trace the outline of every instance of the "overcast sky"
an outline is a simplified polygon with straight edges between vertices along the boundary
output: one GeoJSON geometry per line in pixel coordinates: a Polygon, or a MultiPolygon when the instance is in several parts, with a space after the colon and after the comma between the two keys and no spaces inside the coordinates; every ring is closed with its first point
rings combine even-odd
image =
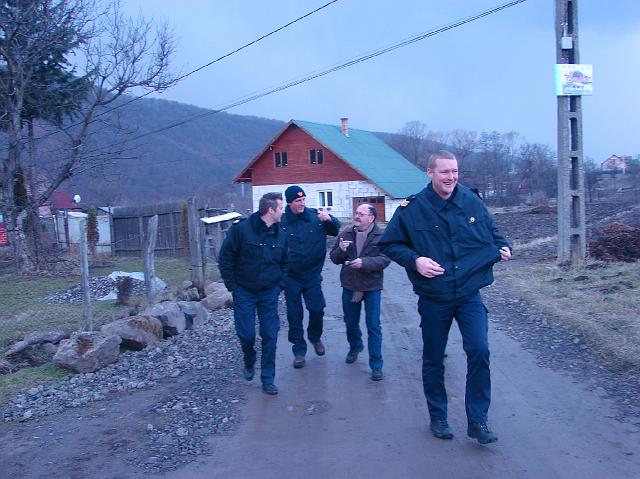
{"type": "MultiPolygon", "coordinates": [[[[398,132],[408,121],[419,120],[435,131],[447,131],[457,128],[481,131],[517,132],[528,141],[544,143],[556,148],[556,99],[553,88],[553,66],[555,62],[554,0],[529,0],[521,4],[359,64],[229,110],[230,113],[253,115],[286,121],[292,118],[338,125],[340,117],[349,117],[351,127],[375,131],[398,132]]],[[[325,9],[252,46],[189,77],[157,97],[212,109],[226,106],[234,100],[451,23],[507,2],[498,0],[340,0],[325,9]]],[[[640,0],[579,0],[580,63],[593,64],[594,95],[583,97],[584,140],[585,154],[599,162],[612,154],[640,154],[640,53],[640,0]]],[[[245,0],[237,3],[226,0],[124,0],[127,12],[170,22],[179,41],[173,64],[182,74],[205,64],[328,2],[330,0],[245,0]]]]}

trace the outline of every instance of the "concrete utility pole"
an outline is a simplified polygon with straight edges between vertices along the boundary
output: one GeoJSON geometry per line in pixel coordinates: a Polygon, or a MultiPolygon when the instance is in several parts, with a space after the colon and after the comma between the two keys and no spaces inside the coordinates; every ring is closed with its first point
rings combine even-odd
{"type": "MultiPolygon", "coordinates": [[[[558,180],[558,263],[563,264],[577,264],[584,260],[586,252],[585,203],[582,124],[582,96],[557,96],[558,180]]],[[[556,0],[555,26],[556,30],[556,60],[558,64],[579,64],[579,54],[577,0],[556,0]]]]}

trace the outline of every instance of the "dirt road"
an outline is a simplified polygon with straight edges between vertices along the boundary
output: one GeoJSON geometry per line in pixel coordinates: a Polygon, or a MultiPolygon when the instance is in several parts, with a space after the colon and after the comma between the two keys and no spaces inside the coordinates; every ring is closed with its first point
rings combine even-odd
{"type": "Polygon", "coordinates": [[[537,366],[534,358],[501,332],[491,330],[493,397],[490,421],[499,437],[499,443],[483,447],[466,437],[464,397],[465,358],[457,328],[453,328],[447,358],[447,382],[450,399],[450,423],[456,435],[452,441],[435,440],[428,432],[428,417],[421,385],[421,348],[415,300],[402,269],[394,265],[387,269],[383,299],[383,347],[385,379],[379,383],[371,382],[365,354],[353,365],[343,363],[347,347],[338,299],[337,268],[329,264],[325,269],[325,291],[328,299],[325,341],[328,353],[325,357],[309,356],[305,369],[293,370],[289,345],[283,337],[279,345],[277,382],[282,392],[275,398],[261,394],[257,383],[248,384],[249,396],[245,421],[236,435],[212,439],[214,455],[167,476],[173,478],[242,478],[251,477],[340,478],[458,477],[473,478],[640,478],[640,430],[637,426],[621,423],[607,417],[612,406],[609,401],[595,396],[569,377],[537,366]]]}
{"type": "Polygon", "coordinates": [[[415,298],[402,269],[393,264],[387,269],[382,308],[384,370],[386,377],[382,382],[371,382],[365,351],[353,365],[344,364],[347,347],[339,302],[338,267],[326,264],[324,286],[328,303],[324,340],[327,347],[327,356],[308,355],[306,367],[296,371],[291,366],[292,356],[284,327],[279,340],[276,381],[281,393],[273,398],[260,392],[259,381],[237,383],[248,400],[241,412],[245,419],[234,433],[210,437],[211,454],[174,471],[158,475],[146,474],[124,458],[140,444],[152,414],[148,407],[159,395],[189,387],[189,378],[159,386],[160,390],[136,392],[49,417],[36,426],[31,423],[2,426],[0,457],[0,477],[119,478],[161,477],[166,478],[351,478],[526,478],[640,478],[640,428],[637,423],[616,421],[611,413],[614,404],[586,389],[587,381],[539,367],[535,357],[496,328],[491,328],[493,399],[489,421],[500,438],[498,443],[483,447],[466,437],[464,394],[465,359],[457,327],[453,327],[446,361],[451,423],[455,436],[452,441],[440,441],[429,435],[427,410],[421,387],[421,344],[415,298]],[[81,452],[77,447],[79,438],[83,439],[81,452]],[[43,448],[42,437],[49,437],[43,448]]]}

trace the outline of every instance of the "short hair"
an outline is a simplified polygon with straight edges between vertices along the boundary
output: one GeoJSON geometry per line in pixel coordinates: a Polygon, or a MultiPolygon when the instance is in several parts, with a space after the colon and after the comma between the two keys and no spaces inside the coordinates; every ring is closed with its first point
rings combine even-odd
{"type": "Polygon", "coordinates": [[[259,201],[259,205],[258,212],[260,216],[264,215],[268,212],[269,208],[276,209],[278,205],[277,200],[282,201],[283,198],[281,193],[275,192],[270,192],[263,195],[259,201]]]}
{"type": "Polygon", "coordinates": [[[440,150],[430,155],[428,159],[427,168],[432,169],[435,167],[436,161],[438,159],[446,159],[457,160],[454,154],[446,150],[440,150]]]}
{"type": "Polygon", "coordinates": [[[368,209],[370,214],[374,219],[374,221],[377,217],[377,211],[375,207],[369,204],[366,205],[368,209]]]}

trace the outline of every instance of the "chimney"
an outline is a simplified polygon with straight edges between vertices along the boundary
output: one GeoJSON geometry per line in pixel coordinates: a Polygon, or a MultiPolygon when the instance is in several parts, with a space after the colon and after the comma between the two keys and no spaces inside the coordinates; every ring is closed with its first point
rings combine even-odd
{"type": "Polygon", "coordinates": [[[347,117],[343,117],[342,119],[341,117],[341,130],[344,136],[349,137],[349,128],[348,119],[347,117]]]}

